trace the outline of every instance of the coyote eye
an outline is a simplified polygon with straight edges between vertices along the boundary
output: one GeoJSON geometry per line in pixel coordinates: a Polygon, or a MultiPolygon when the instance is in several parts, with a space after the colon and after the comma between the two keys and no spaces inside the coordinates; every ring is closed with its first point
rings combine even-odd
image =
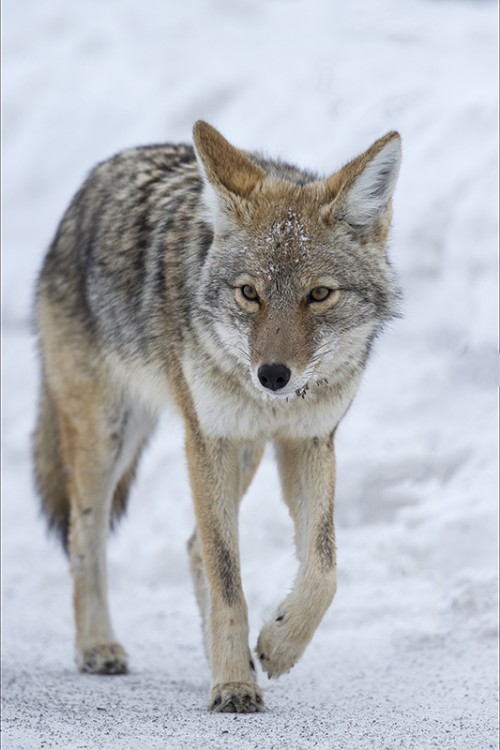
{"type": "Polygon", "coordinates": [[[327,287],[319,286],[312,289],[309,293],[307,298],[310,303],[326,301],[335,291],[327,287]]]}
{"type": "Polygon", "coordinates": [[[253,302],[259,302],[259,297],[254,287],[248,284],[244,284],[240,289],[242,296],[247,300],[253,302]]]}

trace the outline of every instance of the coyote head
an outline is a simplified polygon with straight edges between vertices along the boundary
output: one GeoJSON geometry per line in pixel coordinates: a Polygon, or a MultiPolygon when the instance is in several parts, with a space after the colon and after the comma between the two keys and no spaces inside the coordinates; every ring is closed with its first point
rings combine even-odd
{"type": "Polygon", "coordinates": [[[275,397],[303,396],[311,385],[332,381],[363,367],[374,336],[394,313],[397,291],[385,250],[391,218],[391,200],[400,164],[400,135],[390,132],[337,172],[325,179],[232,147],[212,126],[200,121],[194,127],[194,143],[203,178],[206,217],[213,230],[213,241],[207,255],[198,287],[200,318],[214,355],[223,369],[236,371],[252,390],[275,397]]]}

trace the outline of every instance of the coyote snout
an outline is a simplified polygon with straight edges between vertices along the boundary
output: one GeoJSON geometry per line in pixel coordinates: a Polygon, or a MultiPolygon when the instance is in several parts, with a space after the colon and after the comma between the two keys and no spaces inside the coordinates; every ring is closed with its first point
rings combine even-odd
{"type": "Polygon", "coordinates": [[[293,587],[259,634],[256,653],[263,672],[274,678],[290,670],[303,653],[336,593],[336,554],[333,515],[335,474],[334,435],[356,392],[374,338],[395,311],[396,288],[385,250],[400,155],[399,134],[390,132],[339,171],[326,178],[234,148],[213,127],[199,121],[194,128],[195,146],[168,145],[131,149],[97,166],[70,204],[44,262],[38,285],[36,312],[42,368],[42,389],[35,438],[36,480],[50,525],[58,529],[69,557],[74,591],[77,663],[84,673],[115,674],[127,671],[127,655],[114,634],[108,607],[105,542],[111,524],[123,512],[142,450],[154,428],[158,410],[172,397],[184,419],[187,462],[197,522],[188,550],[212,676],[209,708],[218,712],[257,712],[264,706],[249,645],[247,611],[241,579],[237,529],[239,504],[257,469],[267,440],[275,445],[284,499],[294,520],[300,568],[293,587]]]}

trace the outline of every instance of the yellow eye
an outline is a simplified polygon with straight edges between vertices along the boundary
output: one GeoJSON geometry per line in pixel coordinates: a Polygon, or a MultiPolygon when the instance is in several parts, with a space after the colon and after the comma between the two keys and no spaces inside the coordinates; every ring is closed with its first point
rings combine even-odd
{"type": "Polygon", "coordinates": [[[254,287],[248,284],[244,284],[240,289],[242,296],[247,300],[253,302],[259,302],[259,297],[254,287]]]}
{"type": "Polygon", "coordinates": [[[335,291],[327,287],[319,286],[312,289],[309,293],[308,298],[308,302],[321,302],[326,301],[333,293],[335,291]]]}

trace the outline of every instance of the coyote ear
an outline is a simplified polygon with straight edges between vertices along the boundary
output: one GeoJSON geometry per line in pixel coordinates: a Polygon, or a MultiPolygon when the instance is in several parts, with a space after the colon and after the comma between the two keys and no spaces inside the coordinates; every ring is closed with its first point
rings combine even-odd
{"type": "Polygon", "coordinates": [[[248,197],[257,184],[264,179],[266,175],[265,171],[252,162],[244,153],[234,147],[213,127],[202,121],[197,121],[194,126],[193,133],[195,148],[205,181],[218,190],[223,192],[226,197],[237,197],[244,198],[248,197]]]}
{"type": "Polygon", "coordinates": [[[350,162],[342,169],[327,180],[327,185],[330,191],[335,197],[333,204],[333,212],[336,218],[343,219],[357,229],[366,229],[388,209],[394,191],[399,171],[401,156],[401,141],[398,133],[393,131],[378,140],[365,152],[350,162]]]}

